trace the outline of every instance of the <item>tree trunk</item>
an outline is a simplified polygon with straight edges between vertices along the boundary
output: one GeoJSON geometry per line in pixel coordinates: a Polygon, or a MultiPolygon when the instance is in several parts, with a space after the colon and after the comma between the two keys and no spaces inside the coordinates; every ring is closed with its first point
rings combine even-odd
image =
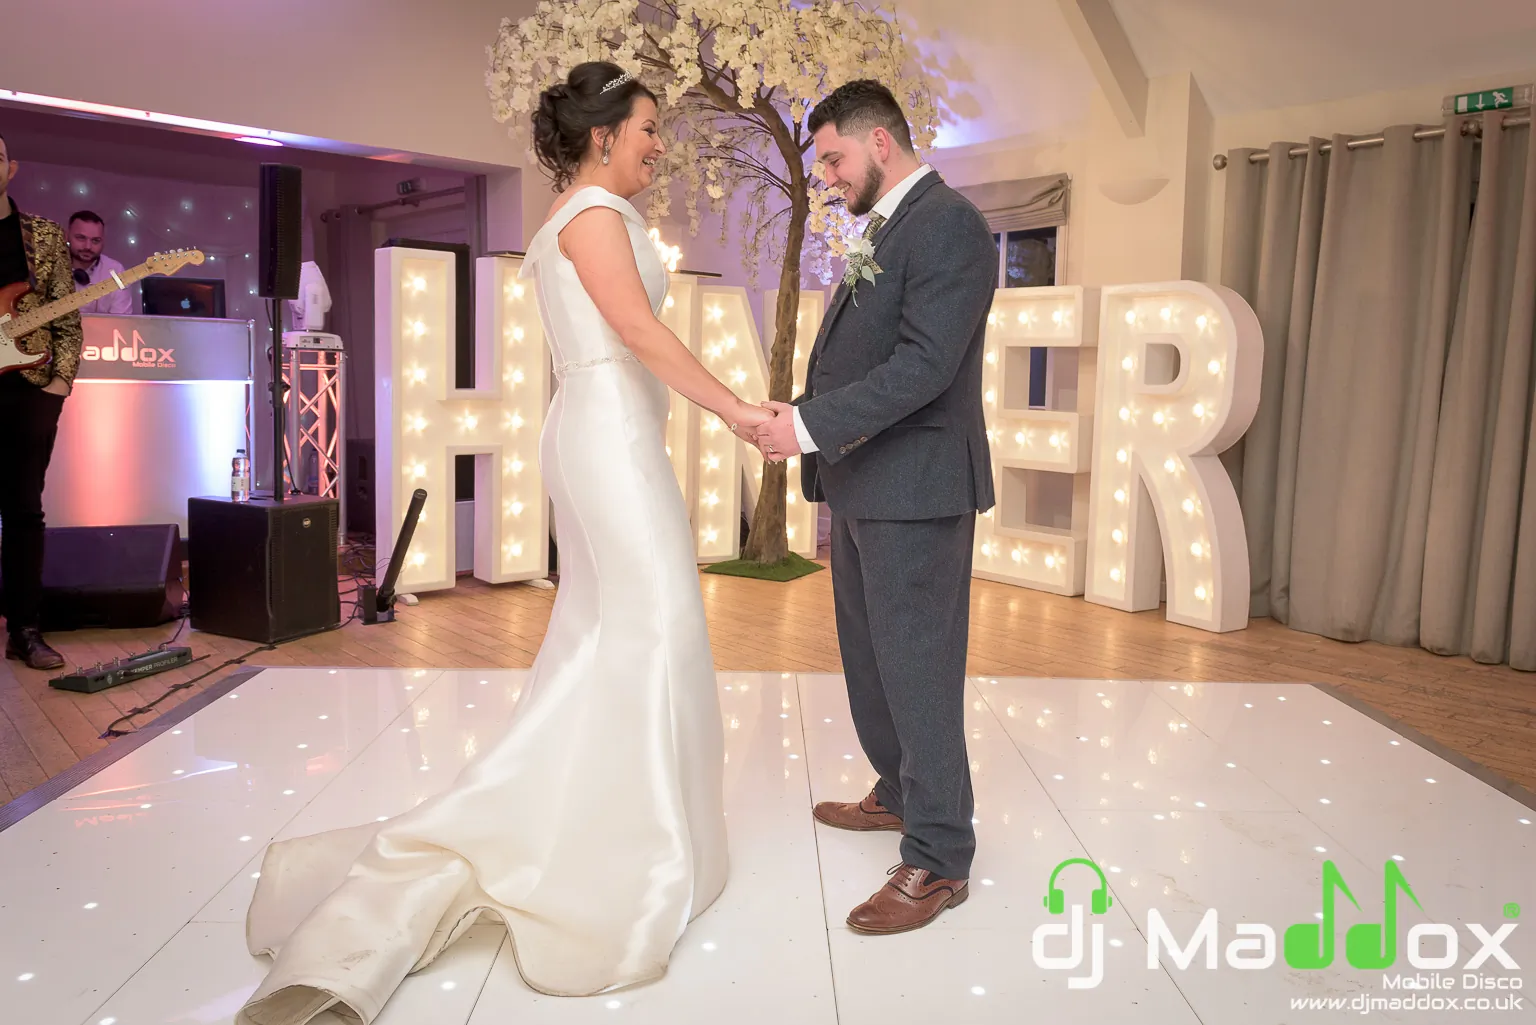
{"type": "MultiPolygon", "coordinates": [[[[801,256],[809,212],[809,197],[803,189],[797,189],[792,200],[784,262],[782,267],[775,313],[775,333],[769,356],[769,398],[779,403],[792,400],[794,356],[800,296],[801,256]]],[[[765,462],[761,485],[749,535],[743,554],[744,559],[764,564],[778,563],[788,555],[786,528],[786,500],[787,462],[765,462]]]]}

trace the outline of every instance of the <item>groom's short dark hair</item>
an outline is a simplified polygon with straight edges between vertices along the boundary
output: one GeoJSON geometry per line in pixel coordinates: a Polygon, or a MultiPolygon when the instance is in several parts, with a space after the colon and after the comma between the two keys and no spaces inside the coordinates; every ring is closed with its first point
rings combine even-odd
{"type": "Polygon", "coordinates": [[[903,110],[889,89],[874,80],[856,80],[840,86],[815,106],[807,121],[807,129],[812,135],[828,124],[834,125],[839,135],[862,136],[877,127],[883,127],[907,153],[913,152],[910,129],[903,110]]]}

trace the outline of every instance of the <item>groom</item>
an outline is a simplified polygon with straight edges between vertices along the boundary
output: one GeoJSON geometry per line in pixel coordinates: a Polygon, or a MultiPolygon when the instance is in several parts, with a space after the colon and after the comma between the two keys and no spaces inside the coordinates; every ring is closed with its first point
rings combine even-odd
{"type": "Polygon", "coordinates": [[[852,715],[864,751],[880,777],[871,793],[856,803],[819,803],[812,814],[825,825],[852,830],[901,830],[901,863],[883,887],[847,917],[850,929],[881,935],[919,928],[964,900],[975,846],[972,791],[964,734],[964,681],[975,516],[995,501],[981,392],[985,325],[996,282],[997,249],[983,215],[914,156],[907,118],[890,92],[874,81],[855,81],[838,88],[815,108],[808,121],[827,184],[844,195],[850,214],[871,216],[864,234],[873,256],[853,256],[809,356],[806,392],[792,405],[768,403],[778,416],[758,429],[757,444],[770,460],[803,454],[801,473],[806,500],[827,502],[832,512],[832,574],[838,632],[852,715]]]}

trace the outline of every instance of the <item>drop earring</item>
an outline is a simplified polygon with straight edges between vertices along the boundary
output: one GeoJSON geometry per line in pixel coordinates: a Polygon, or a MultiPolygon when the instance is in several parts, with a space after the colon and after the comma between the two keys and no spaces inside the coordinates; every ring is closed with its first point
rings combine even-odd
{"type": "Polygon", "coordinates": [[[605,145],[601,161],[603,165],[608,165],[610,162],[609,148],[605,145]]]}

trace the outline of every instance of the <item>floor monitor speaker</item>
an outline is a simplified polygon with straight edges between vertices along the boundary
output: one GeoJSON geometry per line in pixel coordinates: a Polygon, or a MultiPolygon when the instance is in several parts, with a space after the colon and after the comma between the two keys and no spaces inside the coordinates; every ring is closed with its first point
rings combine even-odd
{"type": "Polygon", "coordinates": [[[41,625],[44,632],[88,628],[139,628],[160,625],[180,616],[185,599],[182,542],[176,524],[50,528],[45,531],[41,625]]]}

